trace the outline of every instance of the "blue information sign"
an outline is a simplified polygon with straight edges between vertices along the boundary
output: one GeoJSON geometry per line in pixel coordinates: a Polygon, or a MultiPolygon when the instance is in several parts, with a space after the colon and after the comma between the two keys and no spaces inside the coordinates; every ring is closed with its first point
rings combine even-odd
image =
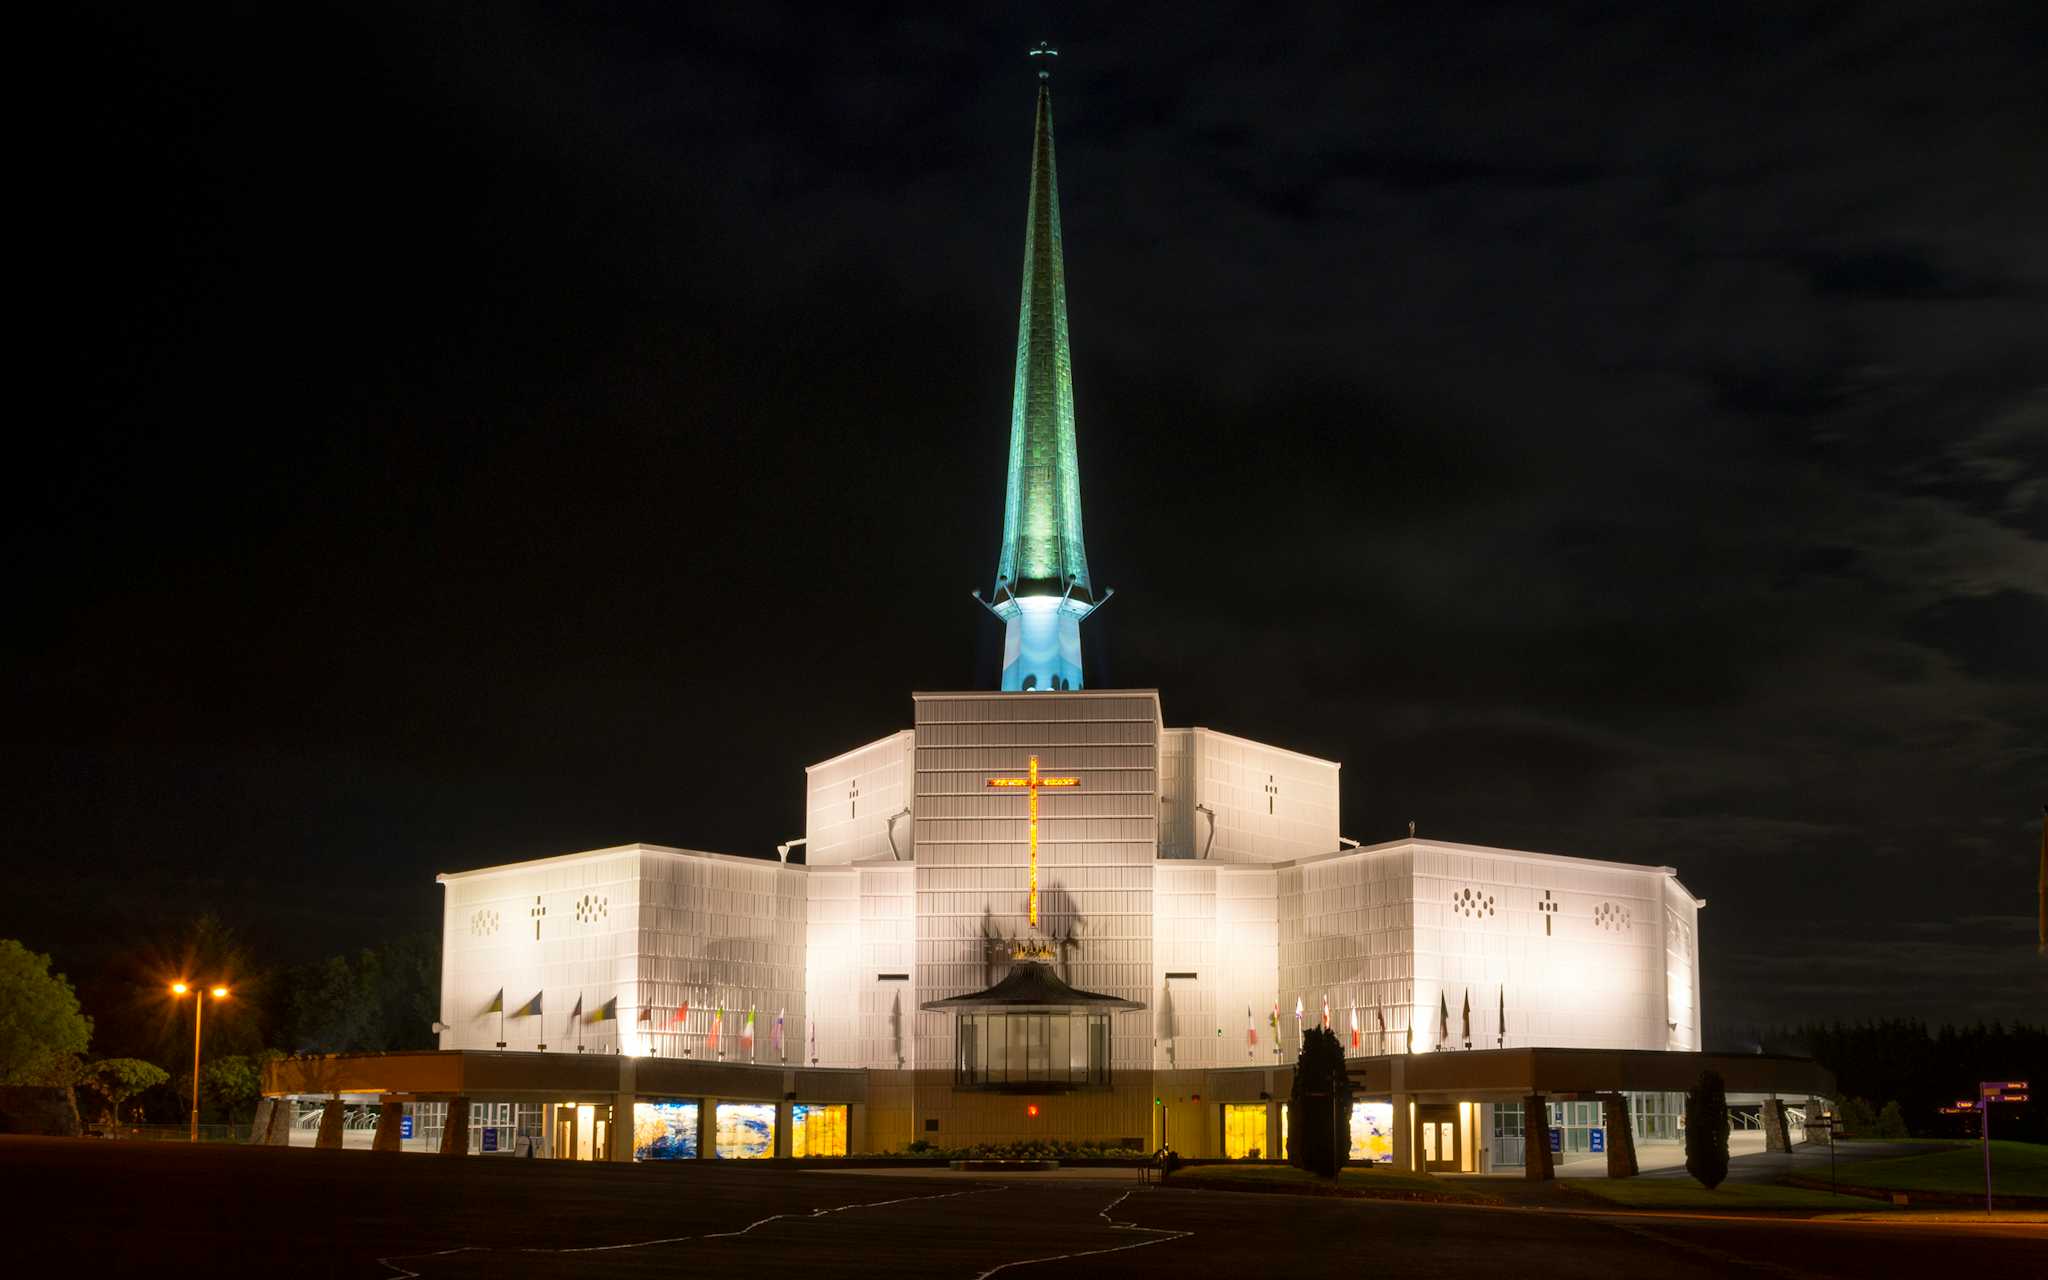
{"type": "Polygon", "coordinates": [[[497,1138],[498,1130],[493,1127],[485,1127],[482,1131],[482,1152],[495,1152],[498,1148],[497,1138]]]}
{"type": "Polygon", "coordinates": [[[1590,1152],[1595,1153],[1604,1153],[1604,1128],[1595,1127],[1590,1130],[1590,1152]]]}
{"type": "Polygon", "coordinates": [[[414,1116],[407,1114],[402,1116],[400,1126],[402,1139],[410,1140],[413,1136],[414,1116]]]}
{"type": "Polygon", "coordinates": [[[1550,1149],[1553,1154],[1560,1154],[1562,1150],[1563,1136],[1563,1131],[1561,1127],[1552,1127],[1548,1129],[1550,1149]]]}

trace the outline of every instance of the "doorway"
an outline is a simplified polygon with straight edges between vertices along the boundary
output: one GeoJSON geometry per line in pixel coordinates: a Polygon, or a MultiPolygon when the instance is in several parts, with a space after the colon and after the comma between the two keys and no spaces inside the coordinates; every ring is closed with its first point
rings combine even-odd
{"type": "Polygon", "coordinates": [[[1418,1131],[1424,1169],[1429,1172],[1458,1172],[1462,1166],[1459,1144],[1458,1109],[1454,1106],[1425,1106],[1418,1107],[1418,1131]]]}
{"type": "Polygon", "coordinates": [[[555,1141],[554,1147],[556,1157],[582,1161],[601,1161],[609,1158],[610,1104],[589,1104],[563,1103],[556,1106],[555,1141]]]}

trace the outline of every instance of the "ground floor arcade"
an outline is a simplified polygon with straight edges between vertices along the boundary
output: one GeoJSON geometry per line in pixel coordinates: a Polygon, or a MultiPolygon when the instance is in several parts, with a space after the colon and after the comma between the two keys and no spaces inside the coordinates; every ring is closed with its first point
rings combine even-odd
{"type": "MultiPolygon", "coordinates": [[[[919,1142],[942,1149],[1008,1142],[1064,1141],[1146,1151],[1168,1146],[1187,1157],[1270,1159],[1283,1156],[1291,1121],[1292,1069],[1284,1066],[1121,1074],[1097,1087],[1043,1093],[963,1088],[951,1072],[875,1071],[601,1055],[435,1051],[282,1060],[268,1069],[256,1140],[270,1144],[582,1160],[741,1159],[901,1152],[919,1142]]],[[[1728,1089],[1737,1150],[1785,1149],[1802,1138],[1804,1117],[1834,1093],[1833,1079],[1808,1059],[1567,1049],[1514,1049],[1351,1059],[1351,1158],[1403,1169],[1450,1173],[1514,1173],[1540,1178],[1598,1169],[1613,1177],[1676,1161],[1683,1143],[1683,1094],[1707,1068],[1720,1073],[1728,1089]]]]}

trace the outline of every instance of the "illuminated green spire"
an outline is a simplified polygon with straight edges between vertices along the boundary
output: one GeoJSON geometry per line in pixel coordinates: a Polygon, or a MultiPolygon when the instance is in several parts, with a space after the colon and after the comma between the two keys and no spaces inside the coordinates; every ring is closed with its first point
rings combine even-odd
{"type": "Polygon", "coordinates": [[[1061,231],[1048,68],[1057,52],[1042,43],[1032,54],[1039,76],[1020,306],[1004,529],[991,607],[1008,626],[1003,684],[1005,690],[1081,688],[1078,623],[1099,601],[1090,579],[1083,535],[1061,231]]]}

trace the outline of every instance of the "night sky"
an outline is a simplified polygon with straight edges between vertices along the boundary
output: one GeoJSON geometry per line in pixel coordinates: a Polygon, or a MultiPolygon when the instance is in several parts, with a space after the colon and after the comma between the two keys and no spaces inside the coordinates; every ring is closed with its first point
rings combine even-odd
{"type": "Polygon", "coordinates": [[[2048,973],[2033,949],[2034,871],[2048,771],[2048,26],[2040,5],[1629,6],[1393,7],[1003,6],[1000,18],[863,6],[527,5],[79,6],[48,50],[46,105],[17,121],[16,250],[28,335],[9,451],[0,930],[79,968],[122,939],[209,908],[291,961],[438,925],[436,873],[636,840],[763,856],[802,830],[802,766],[909,725],[911,690],[994,687],[1001,629],[967,595],[995,574],[1010,407],[1037,40],[1061,47],[1055,101],[1088,552],[1116,600],[1087,625],[1090,686],[1157,687],[1167,716],[1344,761],[1344,833],[1370,843],[1402,833],[1675,867],[1701,896],[1709,1025],[1882,1015],[2041,1019],[2048,973]]]}

